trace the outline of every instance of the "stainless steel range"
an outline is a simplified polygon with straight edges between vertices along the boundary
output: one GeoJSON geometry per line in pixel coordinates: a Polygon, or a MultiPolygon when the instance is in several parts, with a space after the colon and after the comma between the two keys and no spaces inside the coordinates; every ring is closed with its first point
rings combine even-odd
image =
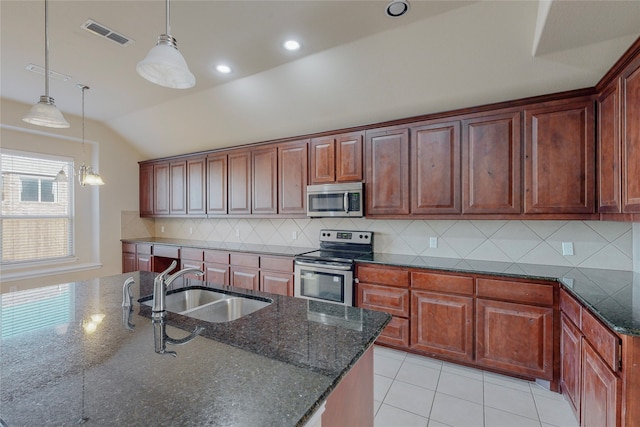
{"type": "Polygon", "coordinates": [[[350,306],[354,306],[354,269],[356,260],[373,260],[373,232],[322,229],[320,233],[320,250],[296,256],[295,263],[294,296],[314,300],[335,303],[350,306]]]}

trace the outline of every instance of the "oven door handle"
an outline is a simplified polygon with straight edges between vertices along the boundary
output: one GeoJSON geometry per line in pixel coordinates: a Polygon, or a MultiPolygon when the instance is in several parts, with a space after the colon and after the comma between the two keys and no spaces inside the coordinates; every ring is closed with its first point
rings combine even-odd
{"type": "Polygon", "coordinates": [[[351,265],[346,266],[340,265],[331,264],[323,263],[314,263],[295,260],[295,264],[297,265],[311,267],[316,267],[314,268],[322,267],[334,269],[336,270],[347,271],[352,269],[351,265]]]}

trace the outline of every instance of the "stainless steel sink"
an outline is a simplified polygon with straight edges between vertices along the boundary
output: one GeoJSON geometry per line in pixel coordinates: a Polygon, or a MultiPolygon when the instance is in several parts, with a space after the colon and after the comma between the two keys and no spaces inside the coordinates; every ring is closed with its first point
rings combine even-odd
{"type": "MultiPolygon", "coordinates": [[[[271,304],[271,300],[265,298],[261,299],[248,298],[207,289],[197,288],[190,288],[167,294],[165,300],[165,307],[167,311],[209,322],[218,323],[235,320],[252,313],[271,304]]],[[[149,306],[153,306],[153,299],[140,302],[149,306]]]]}
{"type": "Polygon", "coordinates": [[[235,320],[259,310],[271,304],[271,301],[266,301],[233,296],[200,307],[183,314],[186,316],[209,322],[216,323],[226,322],[235,320]]]}

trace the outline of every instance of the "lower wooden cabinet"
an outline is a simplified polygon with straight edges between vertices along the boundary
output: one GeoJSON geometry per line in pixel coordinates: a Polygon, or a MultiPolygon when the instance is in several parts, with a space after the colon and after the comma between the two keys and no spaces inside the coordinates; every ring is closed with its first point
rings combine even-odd
{"type": "Polygon", "coordinates": [[[141,243],[135,243],[123,242],[122,247],[122,271],[125,273],[136,271],[153,271],[151,248],[151,244],[141,243]]]}
{"type": "Polygon", "coordinates": [[[476,363],[481,366],[494,368],[525,376],[553,380],[553,308],[532,306],[516,303],[480,299],[476,300],[476,363]]]}
{"type": "Polygon", "coordinates": [[[560,340],[561,356],[561,389],[580,421],[580,426],[611,427],[630,424],[622,422],[622,379],[619,373],[620,342],[617,336],[597,320],[572,297],[562,290],[560,296],[561,320],[561,335],[560,340]]]}
{"type": "Polygon", "coordinates": [[[283,295],[293,296],[294,277],[292,273],[287,273],[267,271],[260,271],[260,289],[265,292],[283,295]]]}
{"type": "Polygon", "coordinates": [[[230,266],[230,286],[246,289],[253,290],[259,290],[259,270],[245,267],[230,266]]]}
{"type": "Polygon", "coordinates": [[[473,297],[457,295],[452,295],[422,291],[413,291],[411,297],[411,348],[431,354],[436,354],[458,360],[472,362],[474,357],[473,346],[474,339],[473,328],[473,297]]]}

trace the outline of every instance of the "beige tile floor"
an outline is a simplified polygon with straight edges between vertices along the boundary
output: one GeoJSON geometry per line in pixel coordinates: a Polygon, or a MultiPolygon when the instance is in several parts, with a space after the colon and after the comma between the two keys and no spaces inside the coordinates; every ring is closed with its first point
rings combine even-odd
{"type": "Polygon", "coordinates": [[[562,395],[550,391],[539,384],[465,367],[379,346],[374,346],[374,371],[375,427],[548,427],[577,427],[578,423],[572,411],[562,395]]]}

